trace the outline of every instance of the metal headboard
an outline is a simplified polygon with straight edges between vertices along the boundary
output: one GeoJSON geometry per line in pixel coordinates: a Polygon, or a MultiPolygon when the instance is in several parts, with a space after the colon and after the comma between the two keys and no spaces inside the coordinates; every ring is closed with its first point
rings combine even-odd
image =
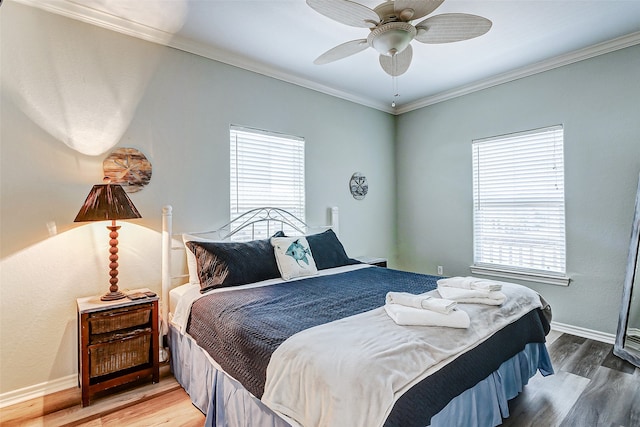
{"type": "Polygon", "coordinates": [[[279,208],[271,207],[263,207],[250,210],[219,228],[215,230],[194,232],[186,233],[194,235],[213,235],[221,240],[227,240],[241,232],[245,232],[249,228],[251,232],[249,235],[251,240],[256,238],[255,227],[260,224],[266,224],[267,235],[271,235],[277,230],[283,231],[287,225],[297,233],[305,234],[310,228],[306,223],[288,211],[279,208]]]}
{"type": "MultiPolygon", "coordinates": [[[[214,230],[190,232],[184,233],[199,236],[208,235],[217,240],[227,240],[250,228],[252,232],[246,236],[246,240],[253,240],[255,236],[255,229],[257,224],[267,223],[267,235],[271,235],[280,230],[284,230],[286,226],[300,234],[308,234],[310,230],[331,229],[338,235],[339,231],[339,215],[337,207],[331,207],[329,225],[316,227],[311,227],[291,213],[283,209],[271,207],[264,207],[251,210],[238,217],[219,228],[214,230]]],[[[162,317],[168,322],[169,292],[172,287],[173,279],[177,277],[172,275],[172,251],[177,250],[184,251],[181,234],[174,234],[172,228],[172,218],[173,214],[171,205],[165,205],[162,210],[162,317]],[[174,238],[180,242],[180,244],[174,244],[174,238]]]]}

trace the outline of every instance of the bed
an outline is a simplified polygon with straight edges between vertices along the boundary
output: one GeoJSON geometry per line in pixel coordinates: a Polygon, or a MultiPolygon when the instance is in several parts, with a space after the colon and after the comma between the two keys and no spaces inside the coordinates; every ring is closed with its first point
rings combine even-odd
{"type": "Polygon", "coordinates": [[[544,343],[552,312],[542,297],[528,288],[509,283],[498,282],[505,300],[498,305],[459,303],[454,310],[471,320],[466,325],[433,323],[428,326],[405,325],[392,317],[385,301],[391,291],[439,299],[438,281],[444,278],[367,265],[348,257],[338,237],[338,209],[331,208],[328,228],[312,229],[286,212],[270,208],[258,209],[214,232],[173,234],[171,206],[163,208],[163,317],[166,321],[172,371],[194,403],[206,416],[206,425],[217,426],[496,426],[509,415],[508,401],[516,396],[537,371],[546,376],[554,372],[544,343]],[[188,277],[176,280],[172,270],[172,252],[187,253],[188,277]],[[257,226],[266,223],[262,236],[254,235],[257,226]]]}

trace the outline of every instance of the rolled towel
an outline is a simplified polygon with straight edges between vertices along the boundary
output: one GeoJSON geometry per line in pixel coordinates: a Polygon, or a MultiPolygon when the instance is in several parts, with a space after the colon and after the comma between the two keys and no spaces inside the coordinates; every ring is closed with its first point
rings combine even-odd
{"type": "Polygon", "coordinates": [[[386,304],[395,304],[407,306],[417,308],[422,308],[422,302],[432,298],[430,295],[422,294],[413,294],[405,292],[387,292],[385,300],[386,304]]]}
{"type": "Polygon", "coordinates": [[[458,302],[442,298],[435,298],[433,297],[429,299],[422,302],[422,308],[428,310],[443,314],[449,314],[456,310],[457,303],[458,302]]]}
{"type": "Polygon", "coordinates": [[[422,309],[395,304],[385,304],[384,308],[389,316],[396,324],[404,326],[438,326],[467,329],[470,324],[470,319],[468,315],[465,311],[457,309],[448,314],[444,314],[422,309]]]}
{"type": "Polygon", "coordinates": [[[471,303],[491,305],[501,305],[506,299],[506,295],[498,291],[491,291],[470,289],[466,289],[444,286],[438,286],[438,293],[444,298],[461,303],[471,303]]]}
{"type": "Polygon", "coordinates": [[[500,291],[502,288],[502,284],[491,280],[476,278],[471,276],[463,277],[458,276],[444,279],[439,279],[436,283],[440,286],[445,286],[466,289],[471,289],[491,291],[500,291]]]}
{"type": "Polygon", "coordinates": [[[386,304],[395,304],[422,309],[431,310],[439,313],[448,314],[454,309],[457,303],[454,301],[434,297],[425,293],[423,294],[412,294],[404,292],[388,292],[386,296],[386,304]]]}

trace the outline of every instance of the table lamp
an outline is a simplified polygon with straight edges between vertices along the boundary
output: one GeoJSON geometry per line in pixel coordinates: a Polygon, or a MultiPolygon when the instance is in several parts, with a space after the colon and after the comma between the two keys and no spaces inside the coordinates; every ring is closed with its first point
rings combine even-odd
{"type": "Polygon", "coordinates": [[[100,298],[103,301],[110,301],[124,298],[126,295],[118,290],[118,268],[118,239],[118,231],[121,227],[116,225],[116,220],[140,218],[142,217],[122,187],[117,184],[111,184],[107,182],[106,184],[94,185],[74,221],[74,222],[97,221],[112,220],[112,224],[106,228],[110,231],[110,243],[109,255],[110,265],[110,291],[100,298]]]}

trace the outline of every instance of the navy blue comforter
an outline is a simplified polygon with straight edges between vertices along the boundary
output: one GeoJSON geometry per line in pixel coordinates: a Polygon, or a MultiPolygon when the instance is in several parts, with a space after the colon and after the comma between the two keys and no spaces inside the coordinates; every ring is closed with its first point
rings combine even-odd
{"type": "MultiPolygon", "coordinates": [[[[264,390],[267,366],[274,350],[287,338],[302,330],[383,306],[388,291],[401,291],[417,294],[435,289],[438,277],[383,268],[372,267],[328,276],[317,276],[276,285],[250,289],[240,289],[210,294],[199,299],[193,305],[187,331],[225,370],[255,396],[260,398],[264,390]]],[[[386,422],[387,426],[403,426],[424,425],[454,397],[486,377],[505,361],[524,349],[528,342],[543,342],[550,326],[540,310],[535,310],[495,334],[481,345],[466,353],[416,385],[398,400],[386,422]]]]}

